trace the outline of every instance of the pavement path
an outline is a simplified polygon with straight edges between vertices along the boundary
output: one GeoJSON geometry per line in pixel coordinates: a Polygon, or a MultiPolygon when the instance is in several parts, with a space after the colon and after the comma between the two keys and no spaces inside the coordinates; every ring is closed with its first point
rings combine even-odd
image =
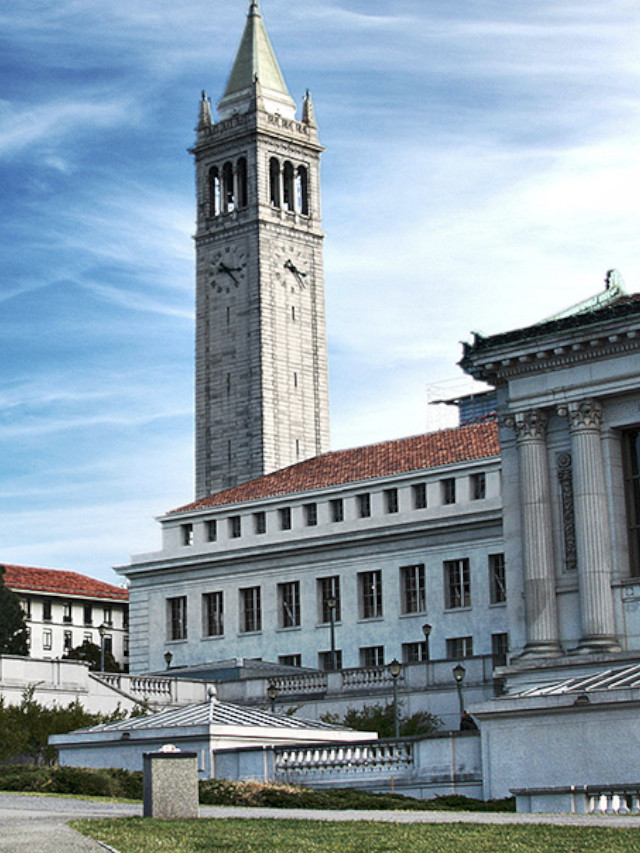
{"type": "MultiPolygon", "coordinates": [[[[120,817],[142,814],[141,805],[134,805],[85,800],[0,793],[0,853],[105,853],[105,847],[80,835],[67,825],[67,821],[79,818],[120,817]]],[[[404,823],[424,823],[549,824],[569,826],[615,826],[640,828],[640,816],[545,814],[482,813],[429,811],[421,812],[330,810],[215,807],[201,807],[200,813],[203,818],[261,818],[348,821],[365,820],[404,823]]]]}

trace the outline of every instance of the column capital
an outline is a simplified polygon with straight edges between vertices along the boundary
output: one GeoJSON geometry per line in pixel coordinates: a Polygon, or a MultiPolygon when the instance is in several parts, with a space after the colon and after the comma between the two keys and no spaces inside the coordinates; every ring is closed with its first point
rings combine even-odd
{"type": "Polygon", "coordinates": [[[582,401],[565,404],[558,406],[557,412],[560,417],[567,417],[571,431],[599,431],[602,421],[602,407],[600,403],[593,399],[587,399],[582,401]]]}
{"type": "Polygon", "coordinates": [[[543,441],[546,436],[546,431],[548,420],[547,414],[543,410],[535,409],[515,413],[504,418],[504,425],[514,430],[517,442],[530,441],[543,441]]]}

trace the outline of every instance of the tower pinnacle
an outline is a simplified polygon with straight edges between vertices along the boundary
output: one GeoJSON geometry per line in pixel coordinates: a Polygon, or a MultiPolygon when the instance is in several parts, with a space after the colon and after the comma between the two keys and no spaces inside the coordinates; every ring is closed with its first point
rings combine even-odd
{"type": "Polygon", "coordinates": [[[223,96],[218,105],[220,119],[224,119],[236,113],[247,112],[255,101],[254,89],[256,80],[260,82],[265,109],[272,113],[279,113],[287,118],[295,118],[295,104],[289,92],[267,33],[259,6],[258,0],[252,0],[249,10],[245,27],[230,76],[223,96]]]}

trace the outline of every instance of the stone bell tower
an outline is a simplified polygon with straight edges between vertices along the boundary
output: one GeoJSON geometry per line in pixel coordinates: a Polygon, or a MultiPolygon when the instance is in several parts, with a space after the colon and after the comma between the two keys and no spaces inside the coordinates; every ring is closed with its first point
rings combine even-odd
{"type": "Polygon", "coordinates": [[[214,121],[209,99],[203,91],[195,147],[197,202],[196,269],[196,498],[200,498],[327,451],[329,444],[328,376],[324,299],[320,185],[320,146],[310,94],[305,95],[300,121],[270,43],[257,1],[250,4],[246,25],[226,89],[218,105],[218,122],[214,121]]]}

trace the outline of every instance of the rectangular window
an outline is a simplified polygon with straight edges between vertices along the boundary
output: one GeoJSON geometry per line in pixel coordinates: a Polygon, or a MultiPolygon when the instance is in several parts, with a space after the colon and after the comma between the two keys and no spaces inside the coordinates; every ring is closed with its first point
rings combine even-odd
{"type": "Polygon", "coordinates": [[[499,633],[491,635],[492,643],[492,662],[494,667],[506,666],[507,662],[508,646],[508,633],[499,633]]]}
{"type": "Polygon", "coordinates": [[[358,574],[359,588],[359,602],[360,618],[365,619],[378,618],[382,616],[382,574],[380,570],[365,572],[358,574]]]}
{"type": "Polygon", "coordinates": [[[129,655],[129,638],[127,635],[123,636],[123,657],[128,657],[129,655]]]}
{"type": "Polygon", "coordinates": [[[69,630],[65,630],[63,634],[63,647],[66,652],[72,649],[72,632],[69,630]]]}
{"type": "Polygon", "coordinates": [[[83,610],[84,625],[93,625],[93,608],[91,604],[85,604],[83,610]]]}
{"type": "Polygon", "coordinates": [[[471,607],[469,559],[464,558],[463,559],[444,561],[444,568],[445,604],[446,609],[453,609],[471,607]]]}
{"type": "Polygon", "coordinates": [[[385,510],[388,513],[398,513],[398,490],[395,488],[384,490],[385,510]]]}
{"type": "Polygon", "coordinates": [[[85,632],[83,636],[83,642],[92,643],[93,641],[93,637],[91,633],[92,632],[85,632]]]}
{"type": "Polygon", "coordinates": [[[43,621],[52,621],[52,605],[50,600],[44,600],[43,603],[43,621]]]}
{"type": "Polygon", "coordinates": [[[318,522],[317,521],[317,507],[316,503],[310,503],[304,505],[305,522],[307,526],[316,526],[318,522]]]}
{"type": "Polygon", "coordinates": [[[217,591],[215,592],[207,593],[203,595],[203,632],[204,636],[222,636],[224,632],[223,591],[217,591]]]}
{"type": "MultiPolygon", "coordinates": [[[[328,672],[332,671],[332,662],[331,651],[322,651],[318,653],[318,668],[323,671],[328,672]]],[[[336,670],[342,670],[342,650],[336,649],[335,652],[336,670]]]]}
{"type": "Polygon", "coordinates": [[[46,651],[52,651],[52,629],[44,629],[42,634],[43,650],[46,651]]]}
{"type": "Polygon", "coordinates": [[[446,650],[447,658],[451,659],[460,660],[473,655],[473,640],[471,636],[466,636],[464,637],[460,637],[450,638],[446,640],[446,650]]]}
{"type": "Polygon", "coordinates": [[[640,576],[640,429],[627,430],[623,435],[623,441],[625,488],[630,559],[630,567],[631,575],[635,577],[640,576]]]}
{"type": "Polygon", "coordinates": [[[427,658],[427,646],[426,641],[419,642],[407,643],[402,644],[402,655],[403,663],[410,664],[426,662],[427,658]]]}
{"type": "Polygon", "coordinates": [[[333,576],[318,579],[319,607],[319,620],[321,624],[331,624],[331,612],[333,609],[333,615],[334,623],[341,620],[340,580],[339,576],[333,576]]]}
{"type": "Polygon", "coordinates": [[[371,502],[370,493],[363,493],[358,495],[357,496],[357,504],[359,517],[362,518],[371,517],[371,502]]]}
{"type": "Polygon", "coordinates": [[[344,521],[344,506],[343,499],[338,499],[330,500],[331,518],[332,522],[336,523],[344,521]]]}
{"type": "Polygon", "coordinates": [[[207,540],[210,542],[215,542],[217,539],[217,520],[209,520],[206,525],[207,535],[207,540]]]}
{"type": "Polygon", "coordinates": [[[506,582],[505,559],[503,553],[488,555],[489,584],[490,590],[490,600],[491,604],[497,604],[506,602],[507,598],[506,587],[506,582]]]}
{"type": "Polygon", "coordinates": [[[427,489],[425,483],[421,483],[412,485],[412,489],[413,509],[423,509],[427,508],[427,489]]]}
{"type": "Polygon", "coordinates": [[[124,629],[128,629],[129,625],[129,619],[128,606],[125,605],[122,611],[122,626],[124,629]]]}
{"type": "Polygon", "coordinates": [[[189,523],[185,523],[180,526],[181,534],[181,544],[184,546],[189,546],[193,545],[193,537],[194,533],[193,528],[193,524],[189,523]]]}
{"type": "Polygon", "coordinates": [[[186,596],[181,596],[167,599],[167,638],[170,640],[182,640],[187,638],[187,601],[186,596]]]}
{"type": "Polygon", "coordinates": [[[279,609],[279,617],[278,622],[280,628],[285,628],[298,627],[301,621],[300,612],[300,585],[298,581],[283,583],[277,585],[279,609]]]}
{"type": "Polygon", "coordinates": [[[441,481],[441,494],[442,504],[448,505],[456,503],[456,483],[455,478],[447,478],[442,480],[441,481]]]}
{"type": "Polygon", "coordinates": [[[374,646],[372,647],[360,647],[359,652],[360,666],[365,667],[379,667],[384,666],[384,646],[374,646]]]}
{"type": "Polygon", "coordinates": [[[482,472],[471,475],[471,500],[482,500],[486,498],[486,476],[484,472],[482,472]]]}
{"type": "Polygon", "coordinates": [[[241,538],[241,517],[238,515],[230,517],[228,520],[229,528],[229,538],[241,538]]]}
{"type": "Polygon", "coordinates": [[[266,514],[263,510],[258,512],[254,513],[253,517],[254,521],[254,530],[255,534],[261,535],[266,533],[266,514]]]}
{"type": "Polygon", "coordinates": [[[108,634],[104,636],[104,644],[105,654],[113,654],[113,640],[112,636],[108,634]]]}
{"type": "Polygon", "coordinates": [[[283,507],[279,509],[279,514],[280,526],[281,530],[291,530],[292,525],[291,514],[291,507],[283,507]]]}
{"type": "Polygon", "coordinates": [[[31,618],[31,602],[30,598],[26,597],[20,599],[20,605],[23,612],[26,618],[29,619],[31,618]]]}
{"type": "Polygon", "coordinates": [[[112,606],[105,606],[103,609],[103,624],[109,626],[113,626],[112,606]]]}
{"type": "Polygon", "coordinates": [[[260,631],[262,626],[261,615],[261,592],[260,587],[253,587],[249,588],[240,589],[240,625],[242,633],[250,633],[260,631]]]}
{"type": "Polygon", "coordinates": [[[68,623],[72,623],[72,605],[70,601],[65,601],[63,604],[63,622],[68,623]]]}
{"type": "Polygon", "coordinates": [[[286,655],[278,656],[278,661],[281,665],[285,666],[294,667],[302,667],[301,654],[290,654],[286,655]]]}
{"type": "Polygon", "coordinates": [[[419,565],[400,567],[401,593],[401,601],[402,611],[404,614],[425,612],[426,608],[425,575],[425,568],[424,564],[417,564],[419,565]]]}

